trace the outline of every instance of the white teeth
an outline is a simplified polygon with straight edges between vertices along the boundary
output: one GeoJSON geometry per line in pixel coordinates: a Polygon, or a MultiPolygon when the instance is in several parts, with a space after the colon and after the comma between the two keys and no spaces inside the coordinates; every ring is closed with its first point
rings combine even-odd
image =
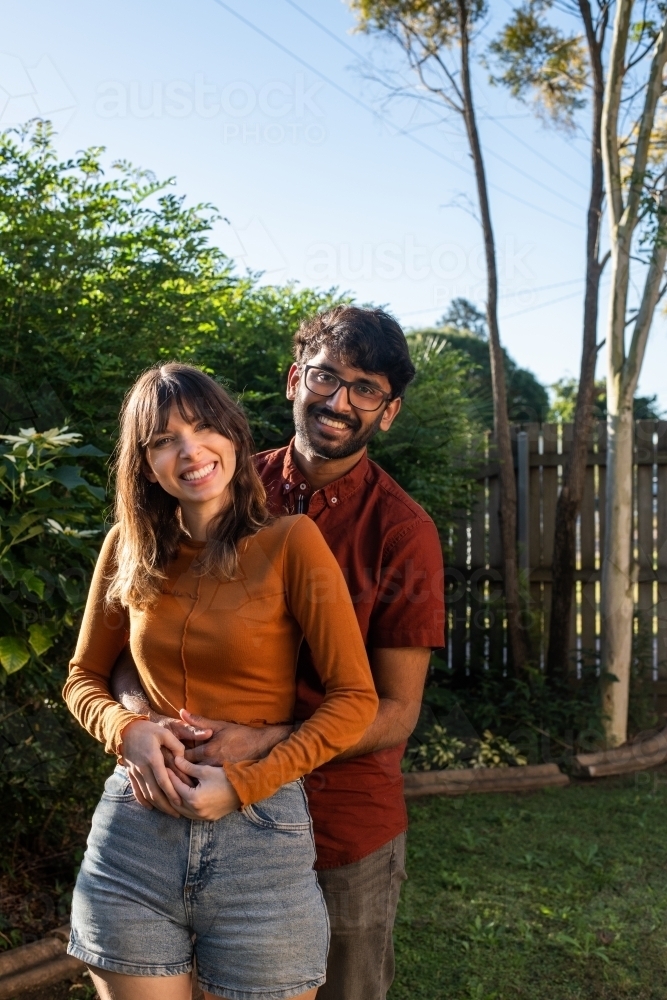
{"type": "Polygon", "coordinates": [[[184,480],[189,481],[201,479],[210,473],[213,469],[216,462],[212,462],[198,470],[186,473],[182,477],[184,480]]]}
{"type": "Polygon", "coordinates": [[[331,426],[337,428],[346,429],[348,425],[340,421],[336,421],[318,414],[318,421],[326,425],[331,426]]]}

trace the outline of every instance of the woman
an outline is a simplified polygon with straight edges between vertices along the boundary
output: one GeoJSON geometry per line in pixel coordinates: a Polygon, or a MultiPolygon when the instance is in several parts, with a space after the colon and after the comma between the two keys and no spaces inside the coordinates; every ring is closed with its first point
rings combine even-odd
{"type": "Polygon", "coordinates": [[[315,524],[305,516],[271,519],[264,506],[264,491],[252,464],[252,438],[244,414],[217,383],[194,367],[170,363],[142,374],[123,406],[117,464],[116,521],[100,552],[64,696],[75,717],[120,760],[98,805],[73,898],[70,953],[86,962],[102,1000],[190,1000],[193,953],[201,988],[210,996],[239,1000],[312,999],[323,981],[328,943],[327,915],[313,869],[314,853],[309,815],[300,777],[357,742],[374,717],[378,705],[366,654],[342,573],[315,524]],[[122,708],[109,695],[108,676],[127,640],[155,712],[178,718],[180,709],[253,726],[290,722],[295,696],[295,664],[302,637],[308,642],[327,694],[321,708],[300,729],[260,760],[209,768],[185,761],[183,744],[168,730],[122,708]]]}

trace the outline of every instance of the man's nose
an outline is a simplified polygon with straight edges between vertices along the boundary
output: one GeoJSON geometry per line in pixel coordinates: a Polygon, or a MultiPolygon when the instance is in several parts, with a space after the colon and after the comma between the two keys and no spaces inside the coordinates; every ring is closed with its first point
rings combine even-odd
{"type": "Polygon", "coordinates": [[[350,412],[352,408],[349,399],[349,389],[341,384],[334,394],[328,398],[327,405],[333,410],[340,412],[350,412]]]}

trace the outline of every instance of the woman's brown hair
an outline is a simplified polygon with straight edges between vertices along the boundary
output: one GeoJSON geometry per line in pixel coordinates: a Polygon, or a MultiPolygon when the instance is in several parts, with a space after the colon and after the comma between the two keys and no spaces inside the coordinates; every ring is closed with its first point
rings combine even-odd
{"type": "Polygon", "coordinates": [[[157,483],[151,483],[144,473],[146,452],[150,439],[166,429],[172,405],[177,406],[181,417],[189,422],[204,420],[233,442],[236,450],[236,469],[228,488],[230,501],[210,526],[207,543],[200,557],[201,572],[213,574],[223,579],[231,579],[236,572],[239,544],[243,538],[253,535],[272,520],[266,508],[266,493],[252,461],[254,446],[247,419],[241,408],[217,382],[195,367],[174,362],[150,368],[141,375],[125,398],[120,416],[120,434],[115,458],[116,488],[115,513],[119,529],[116,550],[116,569],[107,592],[107,601],[125,606],[141,607],[150,604],[160,590],[166,567],[175,556],[184,533],[178,500],[169,494],[157,483]]]}

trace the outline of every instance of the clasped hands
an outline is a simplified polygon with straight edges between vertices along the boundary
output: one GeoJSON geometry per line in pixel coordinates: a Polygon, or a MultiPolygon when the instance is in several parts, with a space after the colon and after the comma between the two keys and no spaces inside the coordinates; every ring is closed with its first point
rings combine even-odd
{"type": "Polygon", "coordinates": [[[151,713],[151,721],[139,719],[130,723],[123,731],[122,755],[136,800],[147,809],[156,808],[174,817],[182,816],[198,820],[217,820],[239,808],[240,801],[224,770],[224,763],[263,757],[279,742],[287,738],[292,731],[289,725],[257,728],[206,719],[181,710],[180,720],[151,713]]]}

